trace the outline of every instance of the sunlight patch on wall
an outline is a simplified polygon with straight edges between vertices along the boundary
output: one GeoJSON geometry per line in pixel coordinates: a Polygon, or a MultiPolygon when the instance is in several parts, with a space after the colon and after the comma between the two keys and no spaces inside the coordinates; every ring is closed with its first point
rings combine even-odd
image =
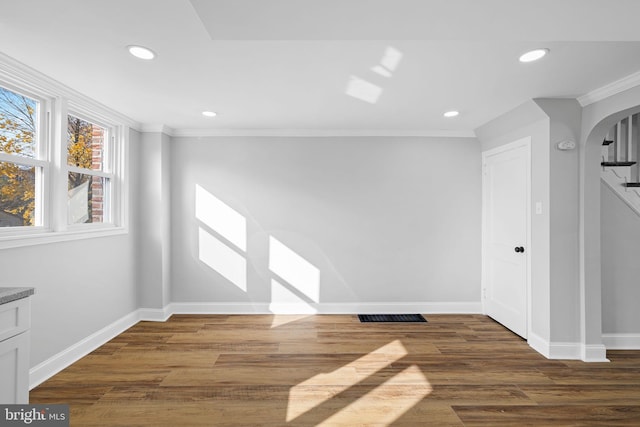
{"type": "Polygon", "coordinates": [[[315,308],[284,285],[275,279],[271,279],[271,301],[268,309],[273,313],[282,314],[314,314],[318,311],[315,308]]]}
{"type": "Polygon", "coordinates": [[[224,277],[240,289],[246,292],[247,288],[247,279],[246,274],[247,268],[246,263],[246,259],[240,254],[201,227],[199,227],[198,234],[198,252],[200,261],[224,277]]]}
{"type": "Polygon", "coordinates": [[[196,183],[195,194],[195,214],[197,219],[234,245],[242,251],[246,251],[247,241],[247,231],[246,218],[196,183]]]}
{"type": "Polygon", "coordinates": [[[320,292],[320,270],[288,247],[270,235],[269,240],[269,269],[278,276],[298,291],[315,303],[319,302],[320,292]]]}
{"type": "Polygon", "coordinates": [[[409,354],[401,341],[395,340],[330,373],[322,373],[300,383],[290,389],[287,411],[287,422],[291,421],[334,397],[367,378],[371,372],[378,372],[409,354]],[[331,385],[331,395],[321,395],[317,393],[317,385],[331,385]]]}

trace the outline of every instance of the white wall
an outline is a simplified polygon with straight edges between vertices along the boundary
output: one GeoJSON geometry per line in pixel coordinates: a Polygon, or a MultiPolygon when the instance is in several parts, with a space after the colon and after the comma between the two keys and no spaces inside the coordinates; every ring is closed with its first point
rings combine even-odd
{"type": "Polygon", "coordinates": [[[549,152],[549,196],[550,274],[551,342],[577,343],[580,339],[579,314],[579,252],[579,226],[578,222],[579,206],[579,149],[564,151],[557,149],[557,142],[570,140],[578,144],[580,139],[581,107],[575,99],[535,99],[536,104],[540,106],[550,119],[549,152]]]}
{"type": "MultiPolygon", "coordinates": [[[[0,287],[28,286],[37,288],[32,298],[31,367],[35,366],[137,309],[135,274],[135,247],[133,234],[131,234],[0,250],[0,287]]],[[[136,145],[138,133],[130,132],[130,144],[136,145]]],[[[131,162],[136,162],[135,151],[131,162]]]]}
{"type": "Polygon", "coordinates": [[[640,216],[626,205],[606,184],[601,183],[601,239],[602,261],[602,330],[604,334],[640,334],[640,311],[637,306],[640,299],[640,268],[639,255],[640,233],[640,216]]]}
{"type": "Polygon", "coordinates": [[[138,234],[136,256],[138,292],[138,299],[142,308],[161,309],[169,303],[170,293],[170,254],[171,250],[170,237],[170,185],[169,148],[170,138],[165,134],[158,132],[142,133],[137,149],[140,153],[135,169],[138,185],[135,201],[137,208],[137,215],[132,216],[135,229],[138,234]]]}
{"type": "MultiPolygon", "coordinates": [[[[290,261],[307,272],[307,279],[319,271],[319,304],[326,306],[343,303],[407,303],[472,302],[480,306],[480,212],[481,208],[480,147],[476,139],[436,138],[285,138],[217,137],[213,138],[174,138],[171,145],[172,223],[172,302],[267,303],[280,301],[278,292],[272,296],[272,280],[287,281],[269,270],[275,248],[268,246],[271,237],[306,261],[290,261]],[[224,237],[227,232],[214,222],[212,227],[196,217],[196,185],[209,200],[213,196],[237,212],[236,219],[246,218],[246,250],[224,237]],[[219,273],[206,251],[229,257],[227,265],[237,263],[236,271],[219,273]]],[[[284,287],[298,296],[291,301],[315,302],[308,292],[296,291],[293,283],[284,283],[284,287]]]]}

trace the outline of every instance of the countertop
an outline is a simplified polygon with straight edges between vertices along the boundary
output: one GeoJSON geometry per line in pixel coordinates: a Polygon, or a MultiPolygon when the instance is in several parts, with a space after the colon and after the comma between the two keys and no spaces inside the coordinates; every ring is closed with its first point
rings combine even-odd
{"type": "Polygon", "coordinates": [[[35,293],[35,289],[32,287],[0,287],[0,305],[7,303],[33,295],[35,293]]]}

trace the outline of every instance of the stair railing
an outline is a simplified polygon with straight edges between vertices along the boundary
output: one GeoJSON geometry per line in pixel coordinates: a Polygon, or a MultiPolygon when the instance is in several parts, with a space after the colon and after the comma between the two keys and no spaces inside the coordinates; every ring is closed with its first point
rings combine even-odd
{"type": "Polygon", "coordinates": [[[614,125],[607,134],[601,145],[608,147],[603,152],[603,156],[601,166],[604,168],[612,167],[617,168],[629,168],[629,178],[625,177],[625,181],[623,185],[628,188],[631,187],[640,187],[640,170],[637,163],[640,141],[639,123],[640,113],[626,117],[614,125]]]}

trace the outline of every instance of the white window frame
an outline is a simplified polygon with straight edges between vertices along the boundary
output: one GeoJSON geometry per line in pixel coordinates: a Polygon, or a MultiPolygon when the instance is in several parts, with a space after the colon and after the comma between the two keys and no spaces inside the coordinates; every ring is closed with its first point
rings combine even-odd
{"type": "Polygon", "coordinates": [[[21,88],[9,83],[0,82],[0,86],[17,94],[30,98],[38,103],[36,114],[36,156],[33,158],[0,152],[0,161],[16,164],[35,167],[36,174],[35,189],[36,208],[34,214],[34,226],[0,227],[0,239],[5,235],[9,236],[20,235],[29,235],[33,233],[41,233],[49,228],[49,199],[46,184],[50,181],[51,171],[49,159],[49,146],[47,142],[50,138],[50,122],[51,104],[50,100],[40,94],[35,93],[26,88],[21,88]]]}
{"type": "Polygon", "coordinates": [[[105,190],[105,197],[109,199],[107,204],[108,210],[105,214],[106,220],[101,223],[66,224],[69,230],[79,230],[95,228],[107,228],[117,224],[118,215],[114,209],[115,196],[120,193],[117,184],[117,162],[115,162],[117,155],[121,150],[119,150],[116,134],[117,125],[109,124],[92,116],[73,110],[69,110],[64,120],[64,124],[66,125],[68,114],[90,123],[99,126],[105,130],[107,138],[105,137],[103,153],[103,164],[106,166],[101,170],[95,170],[72,166],[68,165],[67,158],[67,149],[66,126],[64,131],[65,141],[64,148],[63,168],[68,179],[68,172],[74,172],[86,175],[102,177],[109,180],[109,186],[105,190]]]}
{"type": "Polygon", "coordinates": [[[39,103],[38,120],[38,145],[39,155],[37,159],[26,158],[0,152],[0,161],[36,166],[36,171],[42,169],[42,177],[35,182],[42,188],[36,188],[36,211],[41,225],[12,227],[0,227],[0,249],[124,234],[128,233],[128,153],[129,119],[5,56],[0,53],[0,86],[33,99],[39,103]],[[68,224],[67,204],[68,172],[78,172],[108,178],[110,182],[110,196],[108,220],[102,223],[68,224]],[[67,165],[67,118],[69,114],[105,128],[108,133],[109,169],[101,171],[88,170],[67,165]]]}

